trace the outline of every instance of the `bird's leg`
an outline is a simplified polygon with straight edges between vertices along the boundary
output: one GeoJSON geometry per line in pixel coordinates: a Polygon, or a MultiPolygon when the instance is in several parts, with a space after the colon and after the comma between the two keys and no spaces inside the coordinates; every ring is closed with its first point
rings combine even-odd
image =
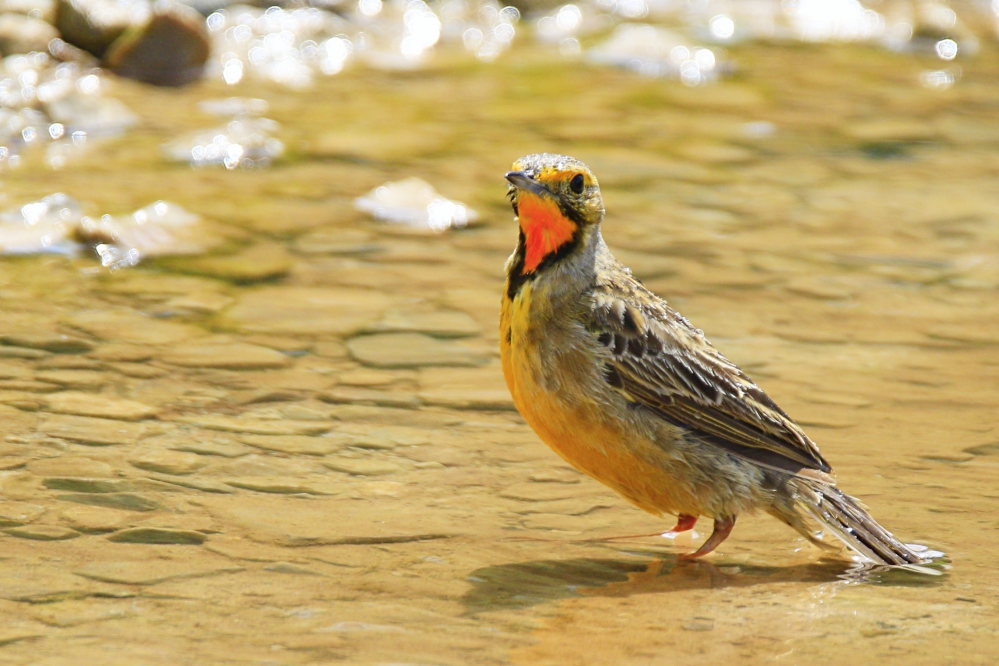
{"type": "Polygon", "coordinates": [[[727,517],[723,518],[715,518],[713,531],[711,535],[701,546],[698,550],[693,553],[681,555],[679,559],[686,560],[699,558],[710,553],[728,537],[732,530],[736,521],[735,517],[727,517]]]}
{"type": "Polygon", "coordinates": [[[679,514],[676,526],[661,536],[671,538],[677,534],[693,529],[698,519],[698,517],[687,514],[679,514]]]}

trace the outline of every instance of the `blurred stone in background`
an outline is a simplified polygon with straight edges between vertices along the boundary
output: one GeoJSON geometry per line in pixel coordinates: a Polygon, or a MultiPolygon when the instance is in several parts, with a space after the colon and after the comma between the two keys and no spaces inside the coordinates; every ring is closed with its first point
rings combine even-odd
{"type": "Polygon", "coordinates": [[[150,13],[149,4],[143,0],[120,2],[113,0],[59,0],[54,24],[66,42],[83,49],[99,58],[103,56],[112,43],[128,29],[145,21],[150,13]]]}
{"type": "Polygon", "coordinates": [[[119,37],[106,52],[104,61],[107,67],[119,75],[157,85],[174,86],[187,84],[200,78],[210,51],[208,32],[202,15],[192,8],[185,5],[160,1],[154,6],[152,14],[143,24],[131,28],[119,37]]]}
{"type": "Polygon", "coordinates": [[[16,13],[5,13],[0,16],[0,54],[6,56],[21,53],[28,53],[34,51],[45,51],[50,41],[58,37],[59,33],[53,26],[40,19],[16,13]]]}

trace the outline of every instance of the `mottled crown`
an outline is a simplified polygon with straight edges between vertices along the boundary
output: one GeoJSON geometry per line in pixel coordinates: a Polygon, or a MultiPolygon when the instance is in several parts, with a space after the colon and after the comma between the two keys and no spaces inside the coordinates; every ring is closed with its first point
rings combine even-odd
{"type": "Polygon", "coordinates": [[[577,172],[585,174],[589,182],[596,185],[596,179],[588,167],[582,162],[570,156],[548,153],[541,153],[524,156],[513,163],[512,169],[516,171],[522,171],[536,180],[544,181],[554,175],[569,172],[577,172]]]}

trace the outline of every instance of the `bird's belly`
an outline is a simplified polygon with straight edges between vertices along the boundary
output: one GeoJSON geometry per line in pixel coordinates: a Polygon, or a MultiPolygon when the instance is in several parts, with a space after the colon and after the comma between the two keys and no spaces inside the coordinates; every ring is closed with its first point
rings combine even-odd
{"type": "Polygon", "coordinates": [[[625,419],[615,419],[606,405],[594,400],[566,400],[561,391],[553,391],[537,381],[539,369],[527,355],[511,348],[504,351],[504,371],[517,408],[540,438],[570,465],[610,487],[636,506],[656,515],[667,513],[703,513],[696,496],[677,473],[676,464],[656,443],[635,431],[625,419]]]}

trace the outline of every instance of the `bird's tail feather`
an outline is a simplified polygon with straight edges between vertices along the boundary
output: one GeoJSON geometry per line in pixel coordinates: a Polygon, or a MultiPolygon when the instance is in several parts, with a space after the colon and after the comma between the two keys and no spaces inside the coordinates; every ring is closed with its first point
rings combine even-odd
{"type": "Polygon", "coordinates": [[[925,560],[912,548],[901,542],[874,520],[858,500],[825,483],[797,477],[787,481],[789,493],[784,496],[787,500],[775,503],[772,509],[773,513],[818,546],[828,549],[835,547],[822,540],[822,533],[816,533],[809,523],[809,519],[818,523],[829,533],[863,558],[875,564],[896,565],[909,565],[921,563],[925,560]]]}

